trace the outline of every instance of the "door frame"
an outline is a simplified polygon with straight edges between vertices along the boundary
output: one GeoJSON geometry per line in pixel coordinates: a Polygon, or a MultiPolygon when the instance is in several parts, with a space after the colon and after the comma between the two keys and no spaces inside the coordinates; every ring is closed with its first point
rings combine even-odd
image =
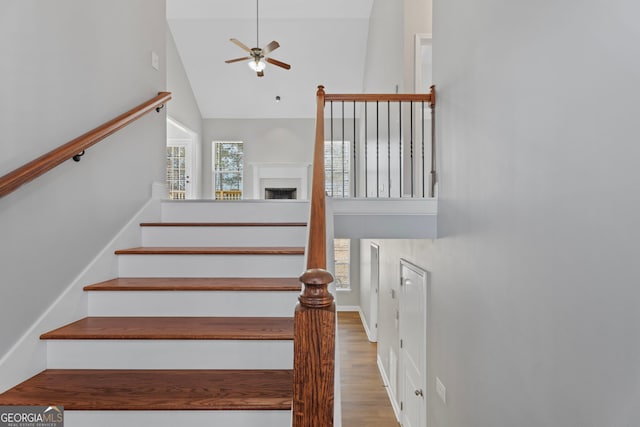
{"type": "MultiPolygon", "coordinates": [[[[429,112],[425,113],[422,110],[422,104],[415,103],[413,112],[414,118],[414,133],[417,139],[424,131],[426,135],[425,140],[424,167],[425,171],[423,171],[423,163],[419,161],[417,155],[414,159],[414,180],[416,184],[415,193],[428,195],[428,189],[431,188],[431,177],[428,172],[431,161],[431,152],[430,148],[431,140],[430,134],[431,116],[429,112]],[[424,127],[428,125],[427,129],[423,130],[418,123],[423,123],[424,127]],[[423,113],[425,121],[422,121],[423,113]]],[[[433,48],[433,38],[431,33],[416,33],[414,37],[414,89],[415,93],[429,93],[430,87],[422,87],[423,74],[422,59],[423,51],[423,47],[429,45],[433,48]]],[[[431,70],[432,78],[433,81],[433,70],[431,70]]]]}
{"type": "Polygon", "coordinates": [[[199,198],[201,193],[200,188],[200,170],[199,165],[200,149],[199,138],[197,133],[182,123],[170,116],[167,116],[167,127],[172,126],[187,134],[188,138],[170,138],[167,133],[167,146],[178,146],[182,145],[186,147],[185,153],[190,171],[189,180],[190,181],[186,191],[186,198],[189,199],[199,198]]]}
{"type": "MultiPolygon", "coordinates": [[[[427,325],[428,289],[428,274],[427,270],[401,257],[400,262],[400,279],[402,284],[400,289],[399,296],[398,337],[399,342],[403,336],[402,310],[404,303],[404,281],[403,272],[404,268],[408,268],[418,275],[422,277],[422,284],[424,293],[422,319],[425,334],[421,344],[424,356],[420,363],[423,373],[422,380],[420,385],[423,392],[423,398],[424,404],[422,408],[422,415],[425,422],[424,425],[426,427],[427,419],[428,380],[429,376],[427,359],[428,355],[427,351],[428,347],[427,325]]],[[[398,385],[399,391],[398,395],[400,402],[406,402],[407,392],[404,382],[404,361],[403,349],[398,341],[399,354],[398,361],[399,366],[398,385]]],[[[404,415],[404,411],[400,410],[400,421],[402,422],[404,415]]]]}
{"type": "MultiPolygon", "coordinates": [[[[369,332],[368,337],[370,342],[377,342],[378,331],[379,307],[380,295],[379,291],[380,285],[380,245],[371,241],[369,246],[370,256],[369,255],[370,273],[372,273],[374,264],[372,256],[374,249],[377,253],[377,289],[370,285],[370,313],[369,332]]],[[[370,277],[370,283],[373,284],[373,277],[370,277]]]]}

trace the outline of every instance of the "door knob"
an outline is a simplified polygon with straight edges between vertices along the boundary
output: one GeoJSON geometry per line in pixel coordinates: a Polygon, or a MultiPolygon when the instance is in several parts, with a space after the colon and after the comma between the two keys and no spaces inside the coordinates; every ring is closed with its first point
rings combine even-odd
{"type": "Polygon", "coordinates": [[[417,389],[419,390],[415,390],[415,392],[414,392],[416,396],[424,397],[423,396],[423,390],[421,389],[417,389]]]}

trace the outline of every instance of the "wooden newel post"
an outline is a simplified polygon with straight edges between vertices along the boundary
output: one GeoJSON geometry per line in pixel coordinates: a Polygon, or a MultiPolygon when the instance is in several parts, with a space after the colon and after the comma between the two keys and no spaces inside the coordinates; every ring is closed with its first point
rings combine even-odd
{"type": "Polygon", "coordinates": [[[304,285],[295,311],[294,342],[294,379],[293,402],[293,427],[332,427],[334,412],[334,385],[335,331],[336,316],[334,298],[327,287],[333,280],[332,274],[322,269],[309,269],[299,278],[304,285]]]}

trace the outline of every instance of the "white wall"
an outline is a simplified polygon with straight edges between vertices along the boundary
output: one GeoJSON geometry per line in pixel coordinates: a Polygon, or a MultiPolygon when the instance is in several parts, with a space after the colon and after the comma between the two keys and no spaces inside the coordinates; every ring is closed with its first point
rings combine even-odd
{"type": "Polygon", "coordinates": [[[172,93],[172,99],[167,106],[167,114],[173,120],[178,122],[181,127],[185,127],[197,135],[195,137],[173,126],[169,127],[168,139],[174,137],[171,132],[177,133],[176,138],[181,139],[195,139],[195,143],[192,147],[191,154],[194,163],[190,177],[192,197],[197,198],[201,197],[202,165],[203,161],[202,150],[202,116],[173,37],[168,24],[166,30],[167,62],[166,66],[167,82],[167,90],[172,93]]]}
{"type": "MultiPolygon", "coordinates": [[[[165,3],[152,0],[115,0],[108,2],[93,0],[60,0],[53,2],[38,0],[0,2],[0,50],[3,54],[0,70],[4,90],[0,102],[0,127],[3,131],[0,147],[0,176],[154,96],[165,88],[165,3]],[[151,51],[158,52],[160,59],[160,72],[151,67],[151,51]]],[[[153,112],[89,150],[79,164],[70,160],[37,180],[0,199],[0,344],[0,355],[4,354],[35,321],[99,251],[150,197],[151,182],[164,180],[165,113],[157,114],[153,112]]]]}
{"type": "Polygon", "coordinates": [[[204,119],[203,170],[203,197],[212,197],[212,159],[211,142],[216,141],[244,141],[244,195],[249,198],[253,193],[253,176],[250,163],[255,162],[277,163],[282,162],[301,163],[312,163],[313,146],[315,138],[315,119],[204,119]]]}
{"type": "Polygon", "coordinates": [[[167,63],[166,67],[167,77],[167,90],[172,92],[172,101],[167,105],[169,115],[202,137],[202,116],[184,67],[168,24],[166,28],[167,56],[167,63]]]}
{"type": "MultiPolygon", "coordinates": [[[[172,93],[172,99],[167,108],[167,113],[169,117],[196,134],[195,143],[191,151],[195,164],[192,172],[191,181],[193,197],[198,199],[201,195],[203,157],[202,152],[202,136],[203,130],[201,113],[178,51],[172,34],[168,25],[166,29],[167,59],[167,90],[172,93]]],[[[188,133],[178,130],[181,134],[180,138],[193,138],[188,133]]],[[[171,138],[172,134],[167,136],[171,138]]]]}
{"type": "Polygon", "coordinates": [[[402,87],[403,71],[403,50],[398,47],[403,46],[403,15],[404,11],[402,2],[383,0],[374,0],[369,23],[369,30],[362,89],[364,93],[395,93],[395,85],[402,87]]]}
{"type": "Polygon", "coordinates": [[[420,261],[431,271],[429,368],[447,387],[447,405],[435,398],[433,376],[429,388],[429,427],[531,427],[632,426],[640,424],[640,372],[638,259],[640,234],[637,224],[639,197],[638,90],[640,86],[640,29],[635,18],[640,10],[637,3],[623,0],[579,2],[498,2],[491,0],[436,0],[434,7],[434,79],[439,91],[437,122],[440,160],[439,238],[420,261]]]}
{"type": "Polygon", "coordinates": [[[415,34],[432,34],[432,0],[404,0],[404,32],[403,36],[404,76],[403,80],[405,92],[414,92],[415,84],[415,34]]]}

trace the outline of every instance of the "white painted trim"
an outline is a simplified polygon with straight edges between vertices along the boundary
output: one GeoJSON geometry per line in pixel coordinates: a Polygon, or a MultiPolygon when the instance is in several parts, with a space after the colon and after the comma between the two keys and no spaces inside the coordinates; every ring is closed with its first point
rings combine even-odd
{"type": "Polygon", "coordinates": [[[360,316],[361,322],[362,324],[368,339],[371,342],[377,342],[377,339],[374,337],[369,328],[364,314],[362,310],[360,308],[358,311],[360,316]]]}
{"type": "MultiPolygon", "coordinates": [[[[359,312],[361,311],[359,306],[351,305],[338,305],[336,308],[338,312],[359,312]]],[[[340,292],[340,290],[337,291],[340,292]]]]}
{"type": "Polygon", "coordinates": [[[432,34],[424,33],[416,33],[414,37],[414,91],[417,93],[425,92],[426,88],[422,88],[420,84],[422,77],[422,46],[424,43],[424,41],[428,41],[432,43],[433,38],[432,34]]]}
{"type": "Polygon", "coordinates": [[[42,333],[87,316],[88,306],[86,293],[82,291],[85,285],[117,277],[117,262],[114,250],[123,247],[138,246],[140,242],[139,222],[158,221],[160,216],[160,201],[156,199],[150,199],[83,270],[78,275],[0,360],[0,392],[4,391],[45,369],[46,365],[46,344],[39,339],[42,333]]]}
{"type": "Polygon", "coordinates": [[[360,198],[356,199],[333,199],[333,215],[404,215],[437,215],[437,209],[438,201],[433,198],[420,199],[414,198],[393,198],[385,199],[360,198]]]}
{"type": "Polygon", "coordinates": [[[377,365],[383,381],[388,396],[393,409],[396,419],[400,424],[400,410],[399,406],[397,402],[393,396],[391,389],[390,382],[387,375],[381,360],[380,356],[378,354],[377,359],[377,365]]]}

